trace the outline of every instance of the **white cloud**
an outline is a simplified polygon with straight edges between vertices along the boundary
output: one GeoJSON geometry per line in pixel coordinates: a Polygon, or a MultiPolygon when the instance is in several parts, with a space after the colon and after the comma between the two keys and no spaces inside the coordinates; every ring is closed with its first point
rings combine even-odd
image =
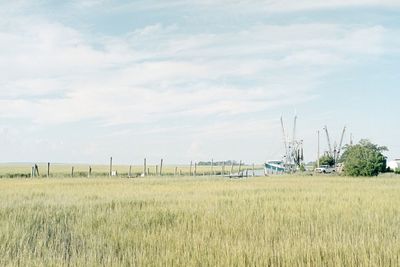
{"type": "MultiPolygon", "coordinates": [[[[0,133],[8,138],[3,140],[3,148],[12,143],[9,148],[10,154],[36,156],[39,148],[51,153],[59,150],[62,160],[79,157],[82,152],[92,161],[103,157],[118,147],[120,152],[132,145],[137,153],[148,153],[157,156],[165,150],[173,151],[179,159],[215,157],[241,157],[249,146],[260,148],[268,146],[270,157],[276,157],[281,146],[276,140],[280,140],[278,122],[265,115],[293,109],[304,102],[314,105],[329,75],[341,70],[367,62],[371,59],[399,52],[399,34],[395,30],[365,22],[352,25],[318,23],[317,19],[310,23],[294,23],[285,12],[297,12],[307,10],[334,9],[350,7],[371,7],[398,8],[398,1],[349,0],[321,1],[254,1],[137,1],[128,5],[107,1],[75,1],[72,5],[82,14],[90,10],[102,10],[103,14],[118,14],[119,10],[144,11],[170,7],[196,10],[198,17],[208,11],[246,15],[242,18],[267,13],[287,16],[285,23],[269,24],[253,21],[229,25],[229,27],[209,30],[203,28],[193,31],[181,21],[155,22],[119,35],[105,35],[92,25],[76,28],[50,16],[34,14],[40,4],[29,1],[17,1],[1,4],[0,13],[0,118],[8,130],[0,133]],[[70,129],[71,122],[81,125],[86,130],[70,129]]],[[[198,21],[208,21],[206,15],[198,21]]],[[[128,150],[126,158],[132,157],[128,150]]],[[[254,157],[252,151],[246,154],[254,157]]]]}
{"type": "MultiPolygon", "coordinates": [[[[318,99],[319,88],[325,77],[351,65],[398,50],[394,31],[378,25],[350,25],[313,23],[276,25],[260,24],[240,27],[219,32],[197,33],[185,31],[184,25],[156,23],[148,25],[125,34],[111,36],[97,33],[83,32],[77,29],[49,19],[31,16],[7,15],[0,22],[0,119],[7,121],[31,121],[27,127],[50,128],[72,122],[88,121],[96,123],[96,127],[112,129],[103,136],[112,135],[121,138],[133,135],[176,135],[192,144],[186,153],[206,157],[211,145],[217,145],[229,136],[232,140],[255,135],[254,140],[263,140],[264,133],[279,132],[275,124],[265,121],[264,116],[268,111],[286,109],[318,99]]],[[[258,7],[263,11],[288,11],[368,5],[397,6],[393,1],[354,1],[321,2],[317,4],[313,1],[238,1],[229,5],[241,5],[242,9],[258,7]]],[[[94,155],[97,140],[91,140],[87,150],[89,154],[94,155]]],[[[205,6],[222,5],[224,1],[200,2],[196,4],[205,6]]],[[[83,4],[92,7],[99,7],[98,1],[90,1],[83,4]]],[[[62,150],[69,145],[57,139],[54,144],[64,144],[62,150]]],[[[175,1],[174,5],[188,4],[188,1],[175,1]]],[[[161,2],[152,2],[156,6],[168,4],[161,2]]],[[[19,133],[19,138],[27,133],[19,133]]]]}
{"type": "MultiPolygon", "coordinates": [[[[293,0],[282,0],[278,1],[268,0],[262,1],[265,5],[265,10],[278,11],[300,11],[307,10],[330,9],[335,8],[358,7],[400,7],[400,3],[396,0],[332,0],[326,1],[304,0],[295,1],[293,0]]],[[[255,1],[250,0],[249,2],[255,3],[255,1]]]]}
{"type": "Polygon", "coordinates": [[[261,25],[243,30],[238,33],[206,34],[182,34],[176,26],[166,27],[160,24],[151,25],[121,37],[100,37],[92,41],[76,30],[57,23],[51,23],[40,20],[34,22],[29,18],[21,21],[10,29],[1,28],[0,38],[0,70],[4,75],[0,82],[3,88],[1,94],[1,117],[18,118],[27,118],[38,124],[60,123],[91,119],[102,121],[106,124],[135,123],[185,116],[200,118],[210,116],[231,116],[253,113],[290,104],[313,97],[313,90],[318,83],[318,76],[324,75],[331,68],[348,64],[348,55],[353,54],[365,55],[383,52],[385,48],[381,41],[387,31],[382,27],[351,27],[329,24],[298,24],[285,26],[273,25],[261,25]],[[308,70],[297,70],[297,66],[307,66],[308,70]]]}
{"type": "Polygon", "coordinates": [[[317,0],[234,0],[236,1],[228,0],[177,0],[169,1],[141,0],[135,2],[112,5],[110,9],[117,10],[125,10],[129,9],[142,10],[148,10],[183,7],[187,6],[199,8],[219,8],[225,11],[235,10],[240,12],[243,11],[274,13],[279,12],[295,12],[311,10],[318,10],[344,8],[359,7],[384,7],[388,8],[395,7],[400,7],[399,1],[395,0],[331,0],[327,1],[317,0]]]}

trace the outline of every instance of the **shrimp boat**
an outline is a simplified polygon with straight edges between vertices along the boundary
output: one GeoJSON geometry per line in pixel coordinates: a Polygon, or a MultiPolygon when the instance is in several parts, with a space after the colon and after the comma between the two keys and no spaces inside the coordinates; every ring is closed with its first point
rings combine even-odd
{"type": "Polygon", "coordinates": [[[271,174],[284,173],[286,170],[284,163],[282,160],[270,160],[272,161],[267,161],[264,165],[264,170],[265,174],[271,174]]]}
{"type": "Polygon", "coordinates": [[[297,140],[296,137],[297,115],[294,118],[293,135],[290,139],[286,134],[284,125],[283,118],[280,119],[281,123],[285,151],[285,155],[283,156],[283,160],[273,160],[267,161],[264,165],[264,170],[265,174],[275,174],[292,173],[298,170],[299,166],[302,164],[304,159],[303,154],[303,140],[297,140]]]}
{"type": "Polygon", "coordinates": [[[282,160],[269,160],[271,161],[267,161],[264,165],[264,172],[266,175],[269,174],[278,174],[291,173],[297,170],[298,168],[299,167],[295,164],[286,163],[282,160]]]}

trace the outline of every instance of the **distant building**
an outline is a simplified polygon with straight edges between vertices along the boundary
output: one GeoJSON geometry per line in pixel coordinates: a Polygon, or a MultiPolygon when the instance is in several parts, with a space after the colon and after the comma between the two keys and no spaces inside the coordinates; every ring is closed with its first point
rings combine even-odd
{"type": "Polygon", "coordinates": [[[391,170],[395,171],[396,169],[400,169],[400,159],[396,159],[387,163],[387,168],[388,166],[391,170]]]}

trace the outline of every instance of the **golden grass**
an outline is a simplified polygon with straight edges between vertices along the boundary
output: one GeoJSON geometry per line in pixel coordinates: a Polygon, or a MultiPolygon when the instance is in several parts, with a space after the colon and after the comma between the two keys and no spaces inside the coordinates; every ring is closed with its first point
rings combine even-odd
{"type": "Polygon", "coordinates": [[[192,178],[186,177],[174,178],[170,177],[130,179],[113,178],[83,179],[0,179],[0,266],[356,266],[398,266],[400,262],[400,179],[355,179],[339,177],[303,177],[287,176],[281,177],[235,180],[205,177],[192,178]]]}

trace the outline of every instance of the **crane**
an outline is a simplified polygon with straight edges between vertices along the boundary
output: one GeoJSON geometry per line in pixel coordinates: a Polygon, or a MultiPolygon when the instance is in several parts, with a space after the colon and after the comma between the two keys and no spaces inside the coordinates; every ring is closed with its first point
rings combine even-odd
{"type": "Polygon", "coordinates": [[[337,149],[337,150],[335,158],[335,163],[338,160],[340,155],[343,143],[344,137],[346,130],[346,126],[344,126],[341,137],[339,145],[337,149]]]}
{"type": "Polygon", "coordinates": [[[323,129],[324,129],[327,137],[328,146],[329,150],[328,151],[329,155],[333,156],[331,144],[330,139],[329,133],[326,125],[323,129]]]}

